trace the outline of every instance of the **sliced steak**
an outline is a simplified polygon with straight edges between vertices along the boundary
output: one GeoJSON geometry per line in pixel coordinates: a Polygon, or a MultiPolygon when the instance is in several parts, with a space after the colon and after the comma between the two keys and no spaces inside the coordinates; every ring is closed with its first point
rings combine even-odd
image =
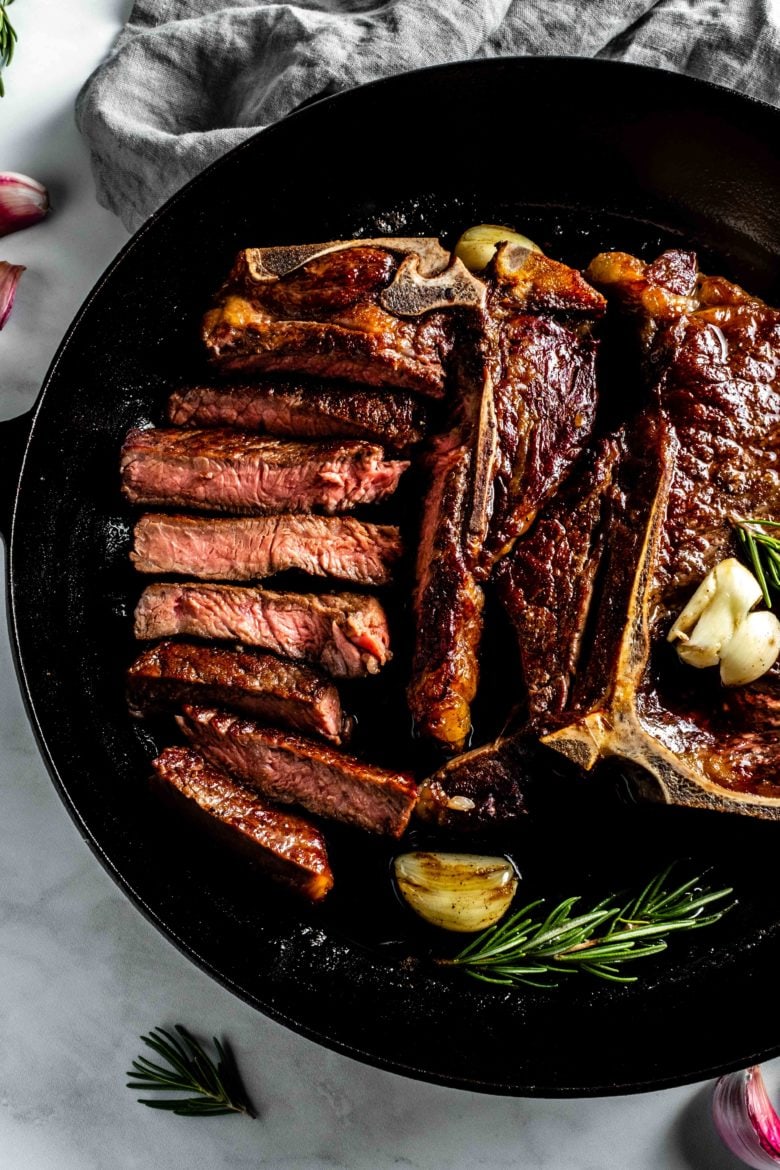
{"type": "Polygon", "coordinates": [[[406,695],[417,732],[451,750],[461,750],[471,730],[470,706],[476,692],[478,680],[478,650],[481,637],[484,597],[466,557],[465,526],[473,453],[455,438],[441,442],[428,461],[429,486],[425,502],[417,558],[417,579],[414,601],[416,632],[411,678],[406,695]]]}
{"type": "Polygon", "coordinates": [[[206,384],[183,388],[174,392],[169,400],[168,417],[172,425],[196,427],[232,427],[287,438],[350,438],[370,440],[396,451],[403,451],[420,442],[426,431],[426,414],[424,405],[410,393],[335,383],[258,382],[253,384],[222,385],[206,384]]]}
{"type": "Polygon", "coordinates": [[[335,685],[307,666],[282,660],[269,654],[233,649],[209,644],[168,641],[146,648],[128,670],[128,697],[131,713],[139,717],[180,709],[185,704],[214,705],[238,710],[264,722],[277,723],[301,732],[318,735],[337,744],[345,738],[348,726],[335,685]]]}
{"type": "Polygon", "coordinates": [[[305,443],[265,437],[231,430],[181,429],[131,430],[124,443],[120,464],[123,492],[131,503],[138,504],[257,514],[319,510],[332,514],[380,500],[393,493],[409,463],[385,459],[381,446],[358,442],[305,443]]]}
{"type": "Polygon", "coordinates": [[[140,641],[182,636],[235,641],[269,650],[283,657],[315,663],[334,677],[347,678],[377,673],[391,656],[389,631],[385,612],[375,597],[345,593],[336,595],[284,593],[255,588],[197,583],[154,583],[145,589],[135,610],[135,635],[140,641]]]}
{"type": "Polygon", "coordinates": [[[302,737],[263,727],[248,720],[215,710],[197,707],[186,707],[178,722],[186,735],[206,757],[275,801],[299,804],[317,815],[342,821],[372,832],[399,837],[406,827],[417,797],[416,785],[408,776],[379,768],[302,737]]]}
{"type": "Polygon", "coordinates": [[[313,901],[321,901],[332,888],[333,880],[324,839],[320,831],[302,817],[269,806],[253,791],[238,783],[216,766],[187,748],[169,746],[153,762],[156,786],[161,795],[243,855],[256,863],[275,880],[313,901]]]}
{"type": "Polygon", "coordinates": [[[482,286],[434,240],[385,239],[368,241],[344,241],[288,248],[249,249],[239,253],[215,306],[204,318],[202,335],[211,358],[221,370],[294,372],[407,389],[436,397],[444,395],[446,363],[453,344],[455,316],[451,309],[461,303],[478,304],[483,296],[482,286]]]}
{"type": "Polygon", "coordinates": [[[762,712],[773,709],[771,675],[743,689],[746,697],[737,705],[720,684],[716,670],[696,670],[681,663],[665,639],[672,622],[709,569],[725,557],[739,555],[733,522],[738,517],[780,518],[780,314],[725,280],[699,276],[693,254],[674,251],[650,265],[621,253],[597,256],[589,273],[632,323],[641,346],[648,404],[628,428],[629,466],[621,470],[591,647],[576,671],[578,679],[564,724],[544,740],[586,768],[605,756],[618,756],[643,767],[656,784],[645,783],[666,801],[780,819],[780,772],[775,766],[777,733],[762,712]]]}
{"type": "Polygon", "coordinates": [[[236,581],[259,579],[294,569],[316,576],[330,577],[367,585],[386,585],[391,581],[393,567],[403,552],[398,528],[361,522],[351,517],[330,517],[296,514],[254,518],[206,518],[161,514],[146,514],[135,524],[132,558],[136,570],[144,573],[165,574],[170,573],[202,579],[236,581]]]}

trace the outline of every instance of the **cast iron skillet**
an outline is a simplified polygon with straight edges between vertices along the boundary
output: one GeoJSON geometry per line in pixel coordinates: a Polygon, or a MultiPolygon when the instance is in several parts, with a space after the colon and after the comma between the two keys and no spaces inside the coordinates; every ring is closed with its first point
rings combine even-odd
{"type": "MultiPolygon", "coordinates": [[[[39,743],[59,792],[87,842],[138,907],[187,955],[247,1002],[300,1033],[361,1060],[418,1078],[488,1092],[523,1095],[610,1094],[694,1081],[780,1052],[776,1002],[780,954],[776,868],[778,827],[720,815],[635,806],[617,801],[610,783],[584,781],[559,789],[552,775],[535,777],[552,795],[546,810],[513,841],[529,894],[603,893],[648,875],[673,857],[736,887],[740,905],[718,927],[676,940],[668,955],[645,963],[642,983],[624,988],[577,977],[556,991],[495,992],[435,967],[425,960],[430,941],[415,935],[381,882],[341,881],[345,892],[316,914],[289,904],[250,874],[205,851],[178,822],[167,822],[145,788],[154,735],[127,718],[121,674],[131,654],[129,612],[140,587],[126,566],[128,516],[118,495],[117,454],[126,429],[144,419],[159,420],[167,389],[198,357],[198,318],[240,246],[380,234],[453,234],[474,221],[508,222],[534,235],[551,254],[581,265],[604,246],[636,249],[646,256],[679,239],[701,246],[706,263],[768,298],[778,298],[780,176],[778,111],[718,88],[662,72],[587,59],[506,59],[450,65],[392,78],[319,102],[260,134],[188,185],[140,230],[96,286],[61,346],[32,414],[1,426],[3,530],[8,538],[10,619],[19,676],[39,743]]],[[[345,878],[379,862],[363,842],[350,838],[335,849],[345,878]]]]}

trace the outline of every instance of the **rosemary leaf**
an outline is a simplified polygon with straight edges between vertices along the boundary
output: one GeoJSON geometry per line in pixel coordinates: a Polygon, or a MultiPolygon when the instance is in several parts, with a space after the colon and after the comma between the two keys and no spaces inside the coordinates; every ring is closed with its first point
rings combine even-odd
{"type": "Polygon", "coordinates": [[[127,1083],[128,1088],[147,1092],[164,1090],[194,1094],[183,1098],[138,1098],[139,1102],[151,1108],[167,1110],[182,1116],[212,1116],[243,1113],[255,1119],[256,1115],[243,1086],[231,1051],[214,1037],[213,1042],[217,1055],[216,1063],[208,1054],[201,1044],[178,1023],[175,1027],[178,1037],[160,1027],[141,1037],[142,1042],[167,1063],[168,1068],[143,1056],[131,1062],[131,1068],[126,1074],[130,1079],[127,1083]]]}
{"type": "Polygon", "coordinates": [[[637,981],[636,976],[622,973],[620,965],[662,953],[668,947],[668,936],[679,931],[698,929],[714,924],[732,907],[727,906],[703,915],[703,909],[730,896],[731,889],[699,890],[700,879],[694,877],[678,885],[670,885],[671,866],[654,877],[631,901],[623,905],[614,897],[599,902],[588,912],[572,914],[579,898],[568,898],[553,908],[545,918],[533,913],[543,904],[537,900],[514,913],[506,921],[479,934],[453,958],[436,960],[441,964],[461,967],[467,975],[480,981],[505,986],[527,985],[541,987],[556,986],[558,977],[579,971],[608,981],[626,983],[637,981]]]}
{"type": "Polygon", "coordinates": [[[780,536],[772,535],[769,530],[780,527],[780,521],[751,518],[734,522],[736,531],[743,553],[743,557],[751,566],[760,584],[766,606],[772,608],[773,601],[770,589],[780,595],[780,536]]]}

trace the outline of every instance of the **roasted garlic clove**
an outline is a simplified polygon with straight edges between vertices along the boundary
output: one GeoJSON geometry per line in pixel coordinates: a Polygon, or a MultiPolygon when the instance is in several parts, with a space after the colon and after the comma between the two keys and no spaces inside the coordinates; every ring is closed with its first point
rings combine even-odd
{"type": "Polygon", "coordinates": [[[734,634],[723,649],[720,656],[720,677],[725,686],[744,685],[762,676],[772,667],[780,654],[780,622],[774,613],[765,610],[751,613],[739,624],[734,634]]]}
{"type": "Polygon", "coordinates": [[[540,251],[539,247],[527,237],[504,226],[492,224],[480,224],[467,229],[460,237],[455,246],[454,253],[470,271],[481,271],[487,266],[495,253],[498,244],[505,242],[515,243],[534,251],[540,251]]]}
{"type": "Polygon", "coordinates": [[[418,851],[400,855],[394,861],[395,878],[400,893],[409,906],[423,919],[443,929],[459,932],[477,932],[498,922],[510,905],[517,888],[518,876],[512,864],[506,858],[467,854],[418,851]]]}
{"type": "Polygon", "coordinates": [[[754,575],[734,557],[719,563],[704,579],[670,630],[668,640],[678,642],[677,651],[680,658],[688,664],[700,668],[714,666],[720,661],[722,652],[750,611],[762,597],[761,587],[754,575]]]}

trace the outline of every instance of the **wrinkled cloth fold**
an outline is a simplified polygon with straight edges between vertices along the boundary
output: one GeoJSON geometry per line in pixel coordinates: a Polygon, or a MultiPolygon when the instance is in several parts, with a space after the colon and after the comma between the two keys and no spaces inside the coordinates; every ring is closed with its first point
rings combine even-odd
{"type": "Polygon", "coordinates": [[[780,0],[385,0],[308,0],[295,4],[249,0],[138,0],[111,54],[86,81],[77,101],[77,122],[90,147],[98,199],[134,229],[187,180],[236,145],[305,102],[390,74],[466,58],[517,55],[596,56],[652,65],[698,76],[780,105],[780,0]]]}

